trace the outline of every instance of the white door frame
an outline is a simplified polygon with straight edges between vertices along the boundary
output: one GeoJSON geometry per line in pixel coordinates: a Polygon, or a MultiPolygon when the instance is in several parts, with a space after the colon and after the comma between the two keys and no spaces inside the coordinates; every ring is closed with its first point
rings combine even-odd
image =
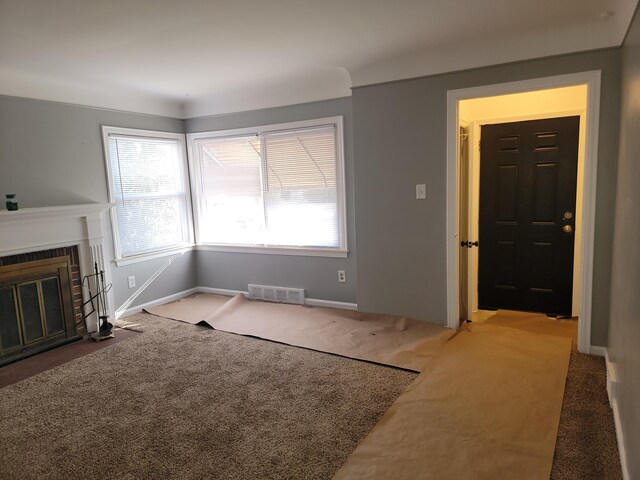
{"type": "Polygon", "coordinates": [[[590,353],[591,343],[591,327],[595,214],[598,148],[601,70],[585,72],[453,90],[447,91],[447,156],[446,203],[447,207],[446,242],[447,270],[447,325],[451,328],[457,328],[459,324],[459,275],[458,252],[459,246],[458,229],[459,217],[458,206],[459,192],[458,149],[459,101],[474,98],[494,96],[578,85],[587,85],[586,135],[583,189],[581,276],[581,301],[578,328],[578,350],[583,353],[590,353]]]}

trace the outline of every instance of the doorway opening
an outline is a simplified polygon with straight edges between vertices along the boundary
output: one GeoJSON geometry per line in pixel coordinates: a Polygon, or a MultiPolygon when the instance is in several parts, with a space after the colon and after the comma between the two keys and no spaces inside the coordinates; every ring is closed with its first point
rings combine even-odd
{"type": "MultiPolygon", "coordinates": [[[[600,71],[450,91],[448,95],[448,118],[447,251],[448,325],[455,329],[462,320],[483,318],[487,314],[478,307],[497,304],[499,308],[509,308],[509,299],[502,307],[499,300],[487,301],[487,293],[478,294],[479,274],[491,255],[500,260],[503,254],[486,247],[482,269],[480,260],[482,245],[480,229],[480,202],[491,202],[486,183],[481,183],[481,164],[484,168],[484,182],[491,176],[486,173],[490,163],[487,143],[483,151],[487,161],[481,162],[480,136],[495,133],[503,144],[498,150],[510,148],[505,131],[516,128],[544,132],[546,118],[552,124],[545,129],[557,130],[554,125],[569,121],[577,138],[575,148],[577,164],[574,173],[575,189],[565,193],[565,198],[573,197],[575,204],[566,204],[556,227],[561,228],[553,241],[548,237],[536,239],[542,259],[558,241],[571,249],[571,255],[564,269],[563,307],[548,307],[548,314],[558,309],[565,316],[578,317],[578,351],[589,353],[590,346],[591,299],[595,189],[600,71]],[[481,188],[485,188],[485,195],[481,195],[481,188]]],[[[542,174],[535,180],[538,193],[567,187],[573,181],[565,175],[563,182],[558,181],[555,161],[544,162],[550,153],[544,153],[531,163],[536,167],[529,170],[542,174]]],[[[510,304],[523,306],[512,310],[542,311],[546,308],[534,302],[510,304]]],[[[504,189],[503,193],[529,190],[530,185],[523,188],[522,177],[504,189]]],[[[506,180],[517,177],[513,169],[502,168],[492,178],[502,174],[506,180]]],[[[510,241],[500,241],[504,246],[507,253],[510,241]]],[[[550,276],[559,275],[556,270],[548,272],[550,276]]],[[[543,210],[551,203],[537,205],[543,210]]],[[[542,230],[549,227],[538,221],[542,230]]],[[[538,146],[543,137],[537,134],[538,146]]],[[[545,289],[538,289],[542,297],[545,289]]],[[[543,149],[537,148],[536,155],[543,149]]]]}

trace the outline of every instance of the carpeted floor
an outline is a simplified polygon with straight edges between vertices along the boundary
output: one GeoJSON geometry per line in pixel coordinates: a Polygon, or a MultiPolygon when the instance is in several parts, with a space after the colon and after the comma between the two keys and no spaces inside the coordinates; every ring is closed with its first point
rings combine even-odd
{"type": "MultiPolygon", "coordinates": [[[[198,327],[142,314],[127,319],[138,324],[145,333],[0,390],[2,397],[0,404],[0,478],[5,479],[221,479],[330,479],[360,441],[416,375],[409,372],[198,327]]],[[[607,402],[604,359],[572,352],[551,479],[621,479],[612,413],[607,402]]]]}
{"type": "Polygon", "coordinates": [[[25,358],[11,364],[5,365],[0,368],[0,388],[18,382],[35,375],[51,369],[75,359],[111,346],[138,334],[137,332],[126,329],[116,328],[114,338],[110,338],[106,340],[97,342],[89,339],[84,339],[25,358]]]}
{"type": "Polygon", "coordinates": [[[217,331],[141,314],[134,319],[144,326],[143,334],[2,389],[0,411],[1,479],[252,479],[330,479],[354,448],[416,375],[405,371],[217,331]]]}
{"type": "Polygon", "coordinates": [[[622,476],[612,410],[609,405],[606,389],[606,366],[603,358],[578,353],[574,348],[571,356],[555,452],[551,480],[621,480],[622,476]]]}

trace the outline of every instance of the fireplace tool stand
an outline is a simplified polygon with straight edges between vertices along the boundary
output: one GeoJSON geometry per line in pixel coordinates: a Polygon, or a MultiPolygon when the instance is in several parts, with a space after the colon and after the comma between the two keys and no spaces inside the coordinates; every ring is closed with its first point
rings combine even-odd
{"type": "Polygon", "coordinates": [[[94,334],[89,337],[95,341],[99,341],[115,337],[112,329],[114,325],[108,321],[109,317],[107,308],[106,295],[112,289],[112,284],[105,285],[104,276],[104,271],[98,269],[97,263],[94,263],[94,274],[83,276],[83,286],[87,287],[89,294],[89,299],[83,305],[82,311],[86,326],[87,318],[95,312],[97,313],[99,331],[94,334]],[[90,311],[87,312],[87,305],[90,305],[90,311]]]}

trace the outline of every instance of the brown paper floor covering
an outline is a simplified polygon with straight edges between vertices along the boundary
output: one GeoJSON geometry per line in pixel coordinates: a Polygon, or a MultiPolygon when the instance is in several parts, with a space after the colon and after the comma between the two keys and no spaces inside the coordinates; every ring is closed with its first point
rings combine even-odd
{"type": "Polygon", "coordinates": [[[444,345],[416,380],[396,401],[335,476],[334,480],[361,479],[419,480],[424,479],[517,479],[546,480],[550,477],[572,342],[566,338],[533,333],[523,328],[510,328],[497,325],[485,324],[466,327],[444,345]]]}
{"type": "Polygon", "coordinates": [[[534,313],[503,310],[498,310],[496,314],[487,319],[484,323],[491,325],[496,325],[523,330],[534,333],[556,336],[571,339],[574,345],[577,344],[577,320],[568,319],[566,320],[558,320],[549,318],[544,315],[534,313]]]}
{"type": "Polygon", "coordinates": [[[262,338],[273,341],[419,372],[439,348],[454,333],[450,329],[430,323],[397,316],[368,314],[338,309],[290,305],[248,300],[242,294],[232,298],[209,294],[197,294],[162,306],[146,309],[148,313],[194,324],[205,323],[217,330],[262,338]]]}

